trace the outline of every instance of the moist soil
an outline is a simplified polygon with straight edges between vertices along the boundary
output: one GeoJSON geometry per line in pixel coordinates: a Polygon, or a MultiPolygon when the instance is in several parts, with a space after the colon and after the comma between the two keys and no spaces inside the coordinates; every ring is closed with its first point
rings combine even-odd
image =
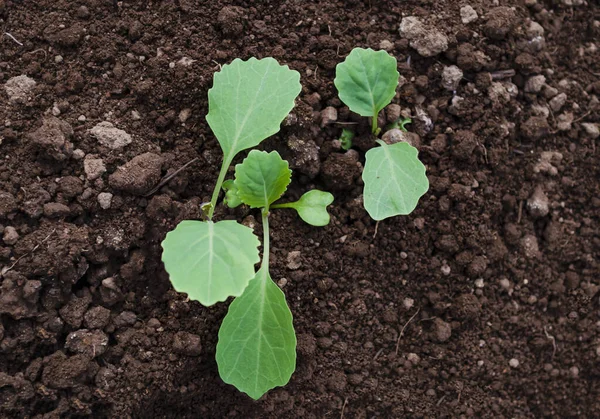
{"type": "MultiPolygon", "coordinates": [[[[600,417],[600,171],[598,141],[600,78],[600,7],[593,0],[287,1],[220,1],[0,0],[1,33],[0,64],[0,264],[0,417],[268,418],[533,417],[600,417]],[[221,151],[204,118],[213,73],[233,59],[271,56],[301,73],[303,89],[281,131],[260,146],[288,157],[295,173],[287,195],[292,199],[315,187],[333,192],[332,222],[324,228],[309,227],[288,209],[272,212],[272,276],[286,293],[298,338],[298,364],[289,384],[254,401],[219,379],[215,358],[217,333],[228,303],[206,308],[173,290],[161,262],[161,239],[183,219],[200,219],[200,203],[208,201],[220,166],[221,151]],[[413,117],[409,127],[432,186],[411,215],[373,222],[363,208],[361,172],[365,151],[373,145],[367,120],[351,113],[339,100],[333,83],[335,66],[356,46],[387,50],[397,58],[401,81],[396,97],[380,118],[413,117]],[[426,29],[420,36],[399,32],[400,22],[409,15],[419,19],[426,29]],[[337,141],[344,126],[357,131],[353,150],[345,153],[337,141]],[[453,87],[443,70],[453,64],[462,71],[453,87]],[[105,122],[111,136],[94,135],[91,129],[105,122]],[[192,160],[190,165],[166,183],[160,181],[192,160]],[[9,89],[17,76],[27,76],[17,91],[9,89]],[[474,21],[464,9],[468,4],[478,15],[474,21]]],[[[218,208],[216,219],[237,219],[260,230],[255,210],[218,208]]]]}

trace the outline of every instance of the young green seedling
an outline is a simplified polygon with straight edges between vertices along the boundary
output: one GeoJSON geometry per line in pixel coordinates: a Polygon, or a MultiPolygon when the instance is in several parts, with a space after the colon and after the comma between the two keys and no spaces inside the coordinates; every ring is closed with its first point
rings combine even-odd
{"type": "MultiPolygon", "coordinates": [[[[371,217],[378,221],[392,216],[409,214],[414,210],[421,196],[427,192],[429,185],[425,172],[425,167],[418,158],[418,150],[408,144],[402,142],[389,145],[380,140],[376,140],[380,146],[367,151],[365,164],[362,176],[365,185],[363,194],[364,206],[371,217]]],[[[377,127],[377,117],[379,112],[390,103],[395,94],[399,79],[396,59],[384,51],[376,51],[369,49],[354,48],[343,63],[338,64],[334,83],[339,92],[340,99],[354,112],[362,116],[372,116],[372,132],[376,137],[381,130],[377,127]]],[[[408,121],[404,120],[400,124],[401,130],[408,121]]]]}
{"type": "Polygon", "coordinates": [[[353,131],[349,129],[344,128],[340,137],[340,140],[341,148],[346,151],[350,149],[353,145],[352,141],[355,135],[353,131]]]}
{"type": "Polygon", "coordinates": [[[286,190],[291,180],[291,172],[286,161],[275,151],[270,153],[252,150],[244,161],[235,167],[235,180],[228,186],[229,202],[234,198],[251,207],[261,209],[263,232],[263,258],[260,268],[242,295],[232,302],[220,328],[216,356],[219,372],[223,380],[256,399],[272,388],[286,384],[295,370],[296,358],[296,340],[291,314],[282,291],[271,279],[269,271],[269,210],[275,208],[294,208],[307,223],[320,226],[328,224],[330,218],[325,208],[334,200],[330,193],[313,190],[306,193],[297,202],[272,205],[286,190]]]}
{"type": "MultiPolygon", "coordinates": [[[[298,73],[278,64],[273,58],[258,59],[250,58],[247,62],[237,59],[214,75],[214,86],[209,91],[209,112],[206,118],[224,153],[223,162],[210,202],[201,206],[207,221],[184,220],[162,242],[163,252],[162,259],[174,288],[178,291],[187,293],[190,298],[208,306],[232,296],[237,297],[232,303],[220,329],[217,350],[217,360],[221,378],[256,399],[273,387],[286,384],[295,368],[295,353],[296,341],[291,314],[282,292],[272,281],[269,274],[269,242],[268,213],[272,203],[284,193],[290,181],[291,175],[288,165],[276,152],[268,153],[252,151],[242,164],[236,166],[236,179],[225,181],[227,170],[236,155],[243,150],[253,147],[279,130],[280,123],[294,106],[294,101],[301,89],[298,73]],[[224,202],[232,208],[243,203],[256,208],[262,208],[264,236],[263,260],[259,271],[255,273],[254,266],[260,259],[258,248],[260,242],[251,229],[234,221],[212,221],[221,188],[225,190],[224,202]]],[[[314,225],[325,225],[330,221],[325,207],[333,201],[333,195],[318,191],[309,191],[297,202],[278,205],[282,207],[295,208],[304,220],[314,225]]]]}

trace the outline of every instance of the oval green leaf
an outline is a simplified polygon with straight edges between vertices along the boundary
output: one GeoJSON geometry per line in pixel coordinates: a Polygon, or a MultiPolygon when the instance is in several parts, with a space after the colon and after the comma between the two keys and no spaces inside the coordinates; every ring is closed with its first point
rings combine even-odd
{"type": "Polygon", "coordinates": [[[332,194],[318,190],[311,190],[302,195],[302,197],[297,201],[289,203],[279,204],[273,205],[272,208],[291,208],[295,209],[302,220],[311,225],[316,226],[324,226],[329,224],[330,216],[327,210],[327,206],[333,202],[334,198],[332,194]]]}
{"type": "Polygon", "coordinates": [[[232,220],[218,222],[186,220],[179,223],[174,230],[168,233],[162,243],[163,250],[162,259],[173,286],[178,292],[187,293],[190,299],[198,301],[205,306],[210,306],[231,296],[241,296],[255,274],[254,266],[259,260],[259,241],[251,229],[232,220]]]}
{"type": "Polygon", "coordinates": [[[301,90],[299,73],[279,64],[275,59],[269,57],[262,59],[250,58],[247,62],[237,58],[230,64],[224,65],[220,71],[215,73],[213,87],[208,91],[209,109],[206,119],[221,146],[225,156],[225,161],[229,161],[242,150],[256,146],[263,140],[279,131],[281,123],[294,106],[294,101],[301,90]]]}
{"type": "Polygon", "coordinates": [[[334,83],[339,93],[340,99],[348,106],[350,110],[362,116],[369,117],[376,117],[379,111],[390,103],[395,94],[399,79],[399,74],[397,70],[397,61],[385,51],[375,51],[371,49],[354,48],[344,61],[337,65],[334,83]]]}
{"type": "Polygon", "coordinates": [[[366,154],[366,161],[362,176],[364,183],[364,206],[371,217],[376,220],[381,220],[392,216],[410,214],[415,208],[420,198],[427,192],[429,185],[425,167],[418,158],[418,153],[417,149],[404,142],[388,145],[380,140],[376,140],[381,146],[369,150],[366,154]]]}
{"type": "Polygon", "coordinates": [[[281,197],[286,190],[291,180],[291,170],[289,169],[288,162],[282,159],[280,155],[275,150],[269,153],[262,151],[252,150],[241,164],[236,165],[235,170],[235,183],[238,190],[237,195],[242,202],[253,208],[267,208],[275,201],[281,197]]]}
{"type": "Polygon", "coordinates": [[[283,293],[270,277],[267,267],[260,269],[243,294],[232,302],[220,328],[216,350],[216,357],[219,373],[224,382],[232,385],[256,400],[273,387],[286,385],[295,369],[296,361],[296,338],[291,314],[283,293]]]}

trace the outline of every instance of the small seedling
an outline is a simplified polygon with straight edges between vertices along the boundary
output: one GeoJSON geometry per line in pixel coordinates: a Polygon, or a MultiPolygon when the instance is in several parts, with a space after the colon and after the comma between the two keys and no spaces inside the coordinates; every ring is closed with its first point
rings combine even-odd
{"type": "MultiPolygon", "coordinates": [[[[247,62],[237,59],[214,75],[214,86],[208,91],[209,111],[206,118],[224,153],[222,165],[210,202],[202,205],[206,221],[188,220],[180,222],[174,230],[168,233],[162,244],[163,250],[162,260],[174,288],[207,307],[231,297],[238,297],[232,303],[220,329],[216,356],[221,378],[256,400],[273,387],[287,384],[295,368],[295,352],[296,342],[291,313],[281,291],[269,277],[269,240],[268,215],[272,203],[284,193],[291,179],[291,173],[286,162],[276,152],[268,153],[252,151],[242,164],[236,166],[236,179],[225,181],[227,171],[234,158],[239,152],[256,146],[266,138],[279,131],[281,122],[293,108],[295,99],[301,90],[299,73],[279,64],[272,58],[260,59],[250,58],[247,62]],[[261,268],[256,273],[254,266],[260,260],[258,248],[260,243],[252,229],[234,221],[212,221],[221,188],[225,190],[224,202],[232,208],[243,203],[263,211],[264,247],[261,268]]],[[[319,191],[310,191],[295,203],[279,204],[280,207],[295,208],[304,220],[315,225],[325,225],[330,221],[325,207],[333,201],[332,195],[319,191]]]]}
{"type": "Polygon", "coordinates": [[[341,148],[346,151],[350,149],[353,145],[352,141],[355,135],[353,131],[348,129],[344,128],[340,137],[340,140],[341,148]]]}
{"type": "MultiPolygon", "coordinates": [[[[429,187],[429,183],[425,173],[425,166],[419,161],[417,149],[404,142],[389,145],[380,140],[375,140],[380,146],[367,151],[365,164],[362,177],[365,185],[363,196],[365,208],[371,217],[377,221],[396,215],[407,215],[413,211],[422,195],[426,193],[429,187]]],[[[372,118],[372,132],[376,137],[380,132],[377,122],[378,113],[390,103],[395,94],[399,79],[396,59],[384,51],[376,51],[369,49],[354,48],[343,63],[338,64],[334,83],[339,92],[340,99],[354,112],[360,115],[372,118]]],[[[403,120],[400,124],[401,130],[408,121],[403,120]]]]}

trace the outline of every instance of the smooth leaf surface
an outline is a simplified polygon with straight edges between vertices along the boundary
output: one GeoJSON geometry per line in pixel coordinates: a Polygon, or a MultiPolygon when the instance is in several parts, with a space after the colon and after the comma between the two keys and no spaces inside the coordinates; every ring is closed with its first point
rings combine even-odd
{"type": "Polygon", "coordinates": [[[206,119],[221,146],[225,156],[225,161],[229,161],[240,151],[256,146],[263,140],[279,131],[281,122],[294,107],[294,101],[301,90],[299,73],[279,64],[275,59],[269,57],[262,59],[251,58],[245,62],[237,58],[230,64],[224,65],[220,71],[215,73],[213,87],[208,91],[209,109],[206,119]]]}
{"type": "Polygon", "coordinates": [[[247,205],[254,208],[268,208],[270,204],[280,198],[286,190],[291,180],[291,170],[289,169],[288,162],[282,159],[280,155],[275,150],[269,153],[262,151],[252,150],[241,164],[236,165],[235,170],[235,183],[238,190],[237,194],[241,201],[247,205]]]}
{"type": "Polygon", "coordinates": [[[237,194],[237,187],[233,179],[229,179],[223,183],[222,187],[225,192],[225,197],[222,201],[230,208],[235,208],[243,203],[237,194]]]}
{"type": "Polygon", "coordinates": [[[295,209],[300,217],[307,223],[314,226],[324,226],[329,224],[330,216],[327,210],[327,206],[333,202],[334,198],[332,194],[318,190],[311,190],[302,195],[298,201],[282,204],[273,205],[273,208],[291,208],[295,209]]]}
{"type": "Polygon", "coordinates": [[[379,139],[378,142],[381,146],[370,149],[366,154],[366,161],[362,176],[364,183],[364,206],[371,217],[376,220],[380,220],[397,215],[407,215],[414,210],[421,196],[427,192],[429,184],[425,171],[425,166],[419,161],[417,149],[404,142],[388,145],[379,139]]]}
{"type": "Polygon", "coordinates": [[[234,385],[237,389],[246,393],[255,400],[274,387],[286,385],[295,369],[296,359],[296,339],[291,314],[283,293],[270,277],[267,267],[260,269],[243,294],[232,302],[220,328],[216,350],[216,358],[220,375],[224,382],[234,385]]]}
{"type": "Polygon", "coordinates": [[[348,106],[350,110],[362,116],[376,116],[378,112],[390,103],[395,94],[399,79],[399,74],[397,70],[397,61],[385,51],[375,51],[370,49],[354,48],[343,62],[337,65],[334,83],[339,93],[340,99],[348,106]]]}
{"type": "Polygon", "coordinates": [[[177,291],[187,293],[190,299],[198,301],[205,306],[210,306],[217,302],[224,301],[229,297],[242,295],[249,282],[255,275],[254,266],[259,260],[259,241],[250,228],[231,220],[219,222],[184,220],[174,230],[168,233],[162,244],[163,250],[162,259],[173,286],[177,291]]]}

